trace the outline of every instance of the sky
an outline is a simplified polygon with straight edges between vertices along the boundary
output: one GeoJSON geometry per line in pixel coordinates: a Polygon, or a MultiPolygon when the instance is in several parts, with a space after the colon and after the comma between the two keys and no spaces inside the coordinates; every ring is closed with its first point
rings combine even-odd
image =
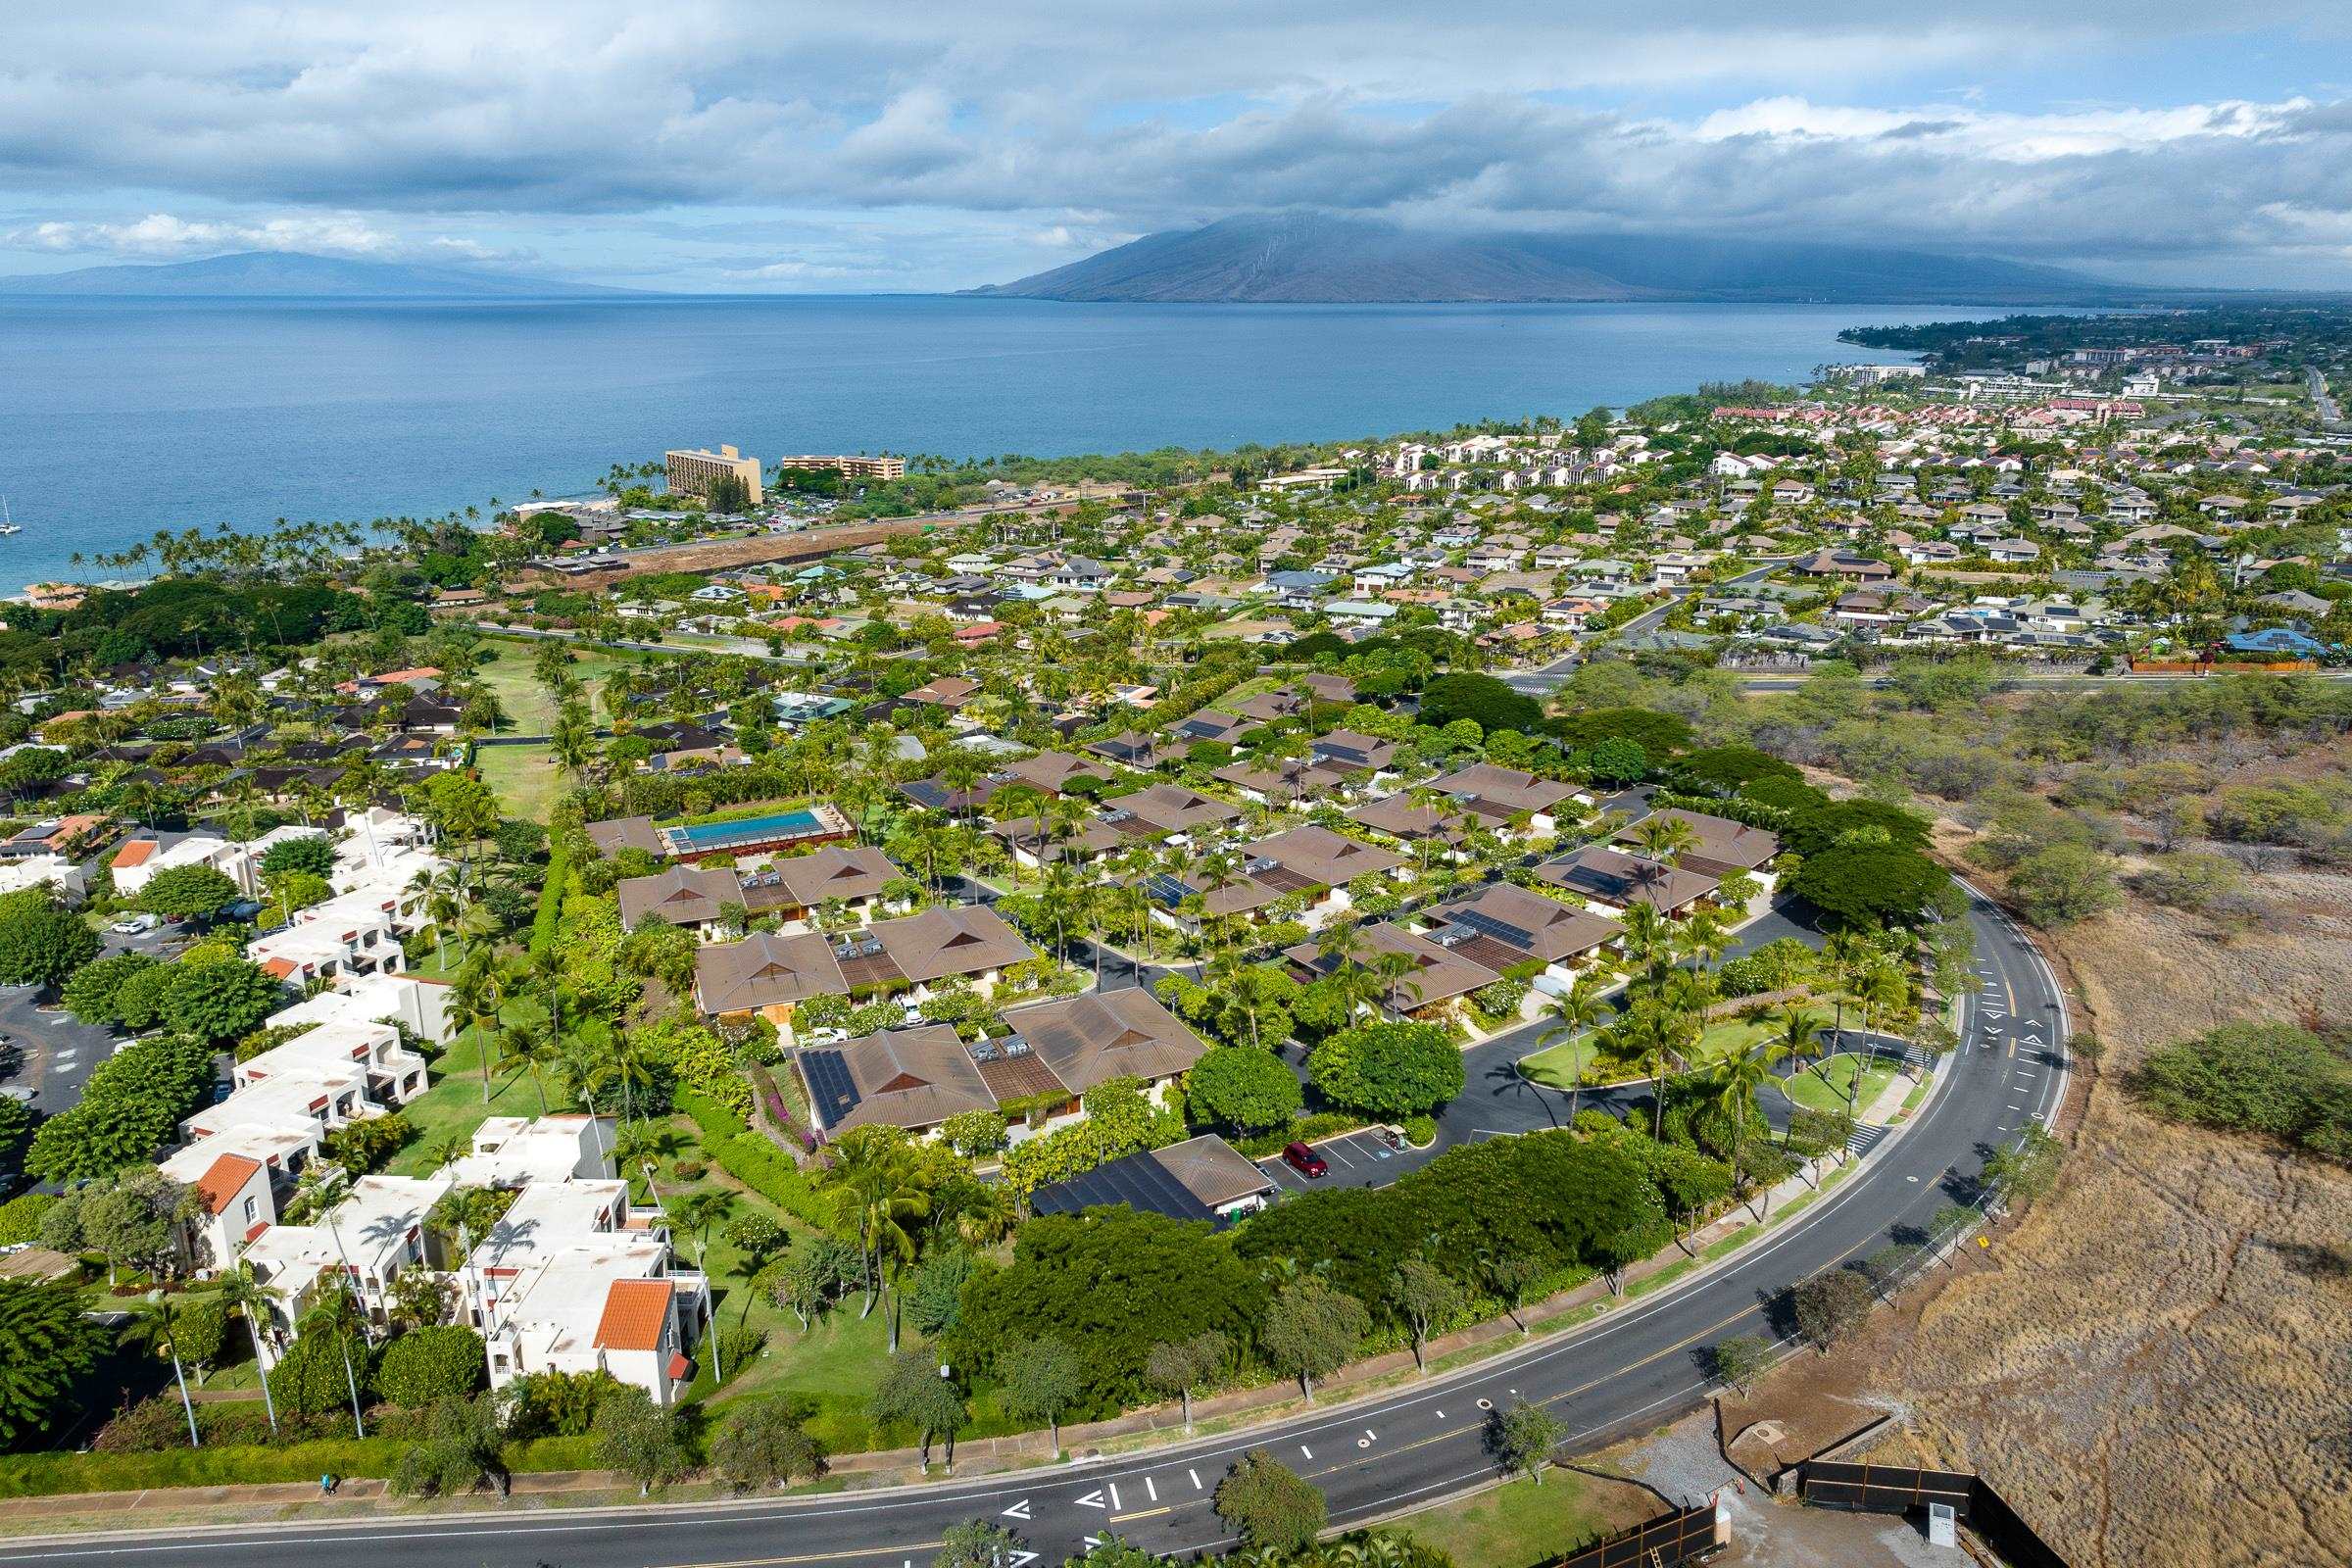
{"type": "Polygon", "coordinates": [[[224,0],[16,1],[0,8],[0,273],[183,259],[258,249],[466,266],[631,288],[729,292],[935,291],[1012,279],[1142,235],[1245,212],[1308,209],[1460,228],[1837,239],[2015,257],[2145,283],[2352,290],[2352,4],[2347,1],[1990,0],[1934,8],[1876,0],[1682,0],[1678,5],[1495,0],[1471,8],[1219,0],[970,0],[956,6],[758,0],[424,0],[250,5],[224,0]]]}

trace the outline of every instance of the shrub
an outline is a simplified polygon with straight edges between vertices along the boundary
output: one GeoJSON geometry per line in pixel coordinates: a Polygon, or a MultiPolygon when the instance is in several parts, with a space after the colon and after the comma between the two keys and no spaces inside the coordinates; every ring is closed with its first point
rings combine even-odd
{"type": "Polygon", "coordinates": [[[406,1408],[422,1409],[441,1399],[467,1396],[480,1387],[485,1377],[485,1354],[482,1337],[465,1324],[418,1328],[392,1341],[382,1351],[374,1383],[383,1397],[406,1408]]]}
{"type": "Polygon", "coordinates": [[[0,1205],[0,1246],[11,1246],[37,1240],[43,1216],[59,1200],[55,1196],[41,1193],[28,1193],[0,1205]]]}
{"type": "Polygon", "coordinates": [[[1875,1296],[1868,1281],[1857,1271],[1836,1266],[1810,1276],[1792,1289],[1792,1310],[1799,1333],[1824,1352],[1859,1330],[1867,1318],[1875,1296]]]}
{"type": "Polygon", "coordinates": [[[1416,1148],[1426,1148],[1435,1141],[1438,1131],[1437,1123],[1433,1115],[1421,1114],[1408,1117],[1402,1122],[1402,1133],[1407,1142],[1416,1148]]]}
{"type": "Polygon", "coordinates": [[[1309,1077],[1319,1092],[1336,1104],[1377,1115],[1392,1116],[1428,1112],[1462,1093],[1466,1074],[1460,1053],[1440,1028],[1429,1024],[1380,1022],[1346,1030],[1317,1046],[1309,1058],[1309,1077]]]}
{"type": "Polygon", "coordinates": [[[2343,1047],[2303,1029],[2282,1023],[2240,1022],[2226,1025],[2151,1053],[2130,1083],[2134,1094],[2160,1115],[2215,1128],[2269,1136],[2337,1159],[2352,1159],[2352,1058],[2343,1047]]]}
{"type": "Polygon", "coordinates": [[[355,1177],[376,1172],[413,1137],[413,1128],[403,1115],[395,1113],[353,1121],[327,1133],[321,1143],[326,1155],[355,1177]]]}

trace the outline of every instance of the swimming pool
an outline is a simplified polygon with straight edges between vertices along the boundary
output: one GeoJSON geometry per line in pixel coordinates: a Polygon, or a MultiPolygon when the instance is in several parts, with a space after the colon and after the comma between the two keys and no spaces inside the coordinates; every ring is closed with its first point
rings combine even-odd
{"type": "Polygon", "coordinates": [[[840,836],[848,833],[848,822],[830,806],[822,806],[728,821],[660,828],[661,837],[671,856],[686,857],[776,847],[812,839],[840,836]]]}

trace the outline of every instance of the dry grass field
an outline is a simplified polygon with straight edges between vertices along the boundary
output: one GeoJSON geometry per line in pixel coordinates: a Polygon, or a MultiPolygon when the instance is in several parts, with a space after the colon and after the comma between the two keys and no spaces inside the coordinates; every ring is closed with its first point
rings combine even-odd
{"type": "Polygon", "coordinates": [[[2089,1079],[2064,1185],[1996,1242],[1985,1268],[1957,1272],[1934,1295],[1888,1368],[1886,1392],[1909,1409],[1910,1445],[1927,1456],[1984,1472],[2078,1568],[2352,1562],[2352,1172],[2246,1140],[2155,1121],[2127,1099],[2122,1077],[2148,1049],[2232,1018],[2344,1017],[2352,1006],[2352,875],[2288,870],[2253,880],[2256,913],[2226,930],[2137,903],[2061,933],[2054,943],[2082,1004],[2077,1023],[2106,1043],[2105,1061],[2089,1079]]]}

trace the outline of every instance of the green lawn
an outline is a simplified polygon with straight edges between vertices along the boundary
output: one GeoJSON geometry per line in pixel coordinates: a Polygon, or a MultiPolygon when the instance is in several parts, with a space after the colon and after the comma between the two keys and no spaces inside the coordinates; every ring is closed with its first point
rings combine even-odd
{"type": "MultiPolygon", "coordinates": [[[[1861,1057],[1841,1054],[1815,1066],[1809,1066],[1781,1085],[1790,1100],[1801,1106],[1838,1112],[1846,1108],[1848,1090],[1861,1057]]],[[[1885,1059],[1863,1072],[1860,1089],[1853,1102],[1856,1110],[1869,1106],[1893,1077],[1897,1067],[1891,1060],[1885,1059]]]]}
{"type": "Polygon", "coordinates": [[[540,1109],[538,1095],[527,1076],[508,1077],[492,1071],[487,1103],[482,1097],[481,1051],[469,1034],[454,1042],[432,1065],[430,1086],[402,1108],[401,1113],[417,1134],[385,1167],[392,1175],[424,1175],[436,1166],[439,1149],[452,1138],[468,1141],[481,1122],[493,1115],[536,1116],[540,1109]]]}
{"type": "MultiPolygon", "coordinates": [[[[491,639],[487,645],[497,656],[479,666],[480,679],[496,695],[513,723],[514,734],[547,734],[555,721],[557,704],[536,679],[531,665],[538,642],[511,639],[491,639]]],[[[575,647],[571,669],[601,723],[603,714],[594,705],[604,677],[628,661],[612,654],[575,647]]]]}
{"type": "Polygon", "coordinates": [[[499,798],[506,815],[545,824],[562,786],[562,776],[547,745],[478,747],[475,751],[475,763],[483,780],[499,798]]]}
{"type": "Polygon", "coordinates": [[[1522,1478],[1477,1495],[1404,1516],[1393,1526],[1408,1533],[1416,1542],[1446,1551],[1455,1563],[1483,1568],[1529,1568],[1560,1556],[1635,1521],[1615,1512],[1611,1494],[1627,1491],[1556,1466],[1545,1471],[1541,1485],[1522,1478]]]}

